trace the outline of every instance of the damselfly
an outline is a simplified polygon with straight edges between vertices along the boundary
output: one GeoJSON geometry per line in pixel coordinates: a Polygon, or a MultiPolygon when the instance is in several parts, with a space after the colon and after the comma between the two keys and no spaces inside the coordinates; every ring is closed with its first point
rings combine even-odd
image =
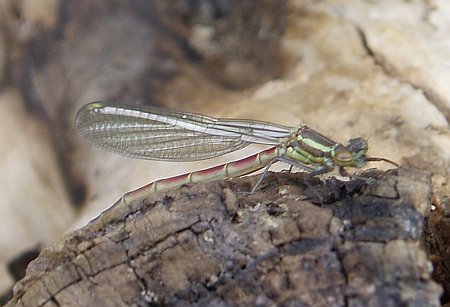
{"type": "Polygon", "coordinates": [[[166,110],[157,108],[114,105],[101,102],[92,102],[82,107],[77,114],[76,125],[79,134],[101,148],[127,156],[137,158],[170,161],[190,161],[206,159],[232,152],[252,144],[264,144],[274,146],[246,158],[210,168],[152,182],[134,191],[126,193],[119,201],[124,203],[145,198],[148,194],[184,184],[236,177],[248,174],[263,168],[265,169],[259,180],[250,192],[255,192],[273,162],[281,161],[304,170],[313,176],[332,171],[336,166],[342,175],[346,174],[344,167],[362,168],[368,161],[385,161],[397,166],[397,164],[387,159],[376,157],[367,157],[368,143],[362,138],[350,139],[346,145],[335,142],[305,125],[294,128],[255,120],[219,119],[198,114],[166,110]]]}

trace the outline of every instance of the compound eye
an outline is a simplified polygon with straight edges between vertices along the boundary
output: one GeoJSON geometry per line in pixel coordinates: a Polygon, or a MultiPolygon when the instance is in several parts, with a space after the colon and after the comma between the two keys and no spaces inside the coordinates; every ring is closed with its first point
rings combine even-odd
{"type": "Polygon", "coordinates": [[[360,138],[356,138],[354,139],[350,139],[346,148],[348,149],[348,151],[352,153],[361,156],[359,155],[363,155],[367,152],[368,148],[367,142],[364,139],[360,138]]]}

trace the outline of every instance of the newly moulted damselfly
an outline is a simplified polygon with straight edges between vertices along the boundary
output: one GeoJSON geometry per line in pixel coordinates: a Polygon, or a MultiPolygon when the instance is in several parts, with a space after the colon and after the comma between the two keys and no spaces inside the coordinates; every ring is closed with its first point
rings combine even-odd
{"type": "Polygon", "coordinates": [[[76,129],[80,135],[99,147],[122,155],[136,158],[169,161],[193,161],[211,158],[235,151],[251,144],[264,144],[273,146],[254,155],[235,161],[205,169],[169,178],[157,180],[138,189],[127,193],[118,202],[124,204],[130,201],[142,199],[151,193],[188,183],[199,182],[242,176],[264,168],[264,172],[250,193],[255,191],[273,163],[281,161],[308,172],[312,176],[329,172],[337,166],[342,176],[346,174],[344,167],[362,168],[368,161],[384,161],[397,166],[397,164],[387,159],[376,157],[367,157],[368,143],[362,138],[350,139],[346,146],[330,139],[305,125],[293,128],[257,120],[220,119],[198,114],[167,110],[158,108],[115,105],[102,102],[93,102],[81,107],[76,118],[76,129]]]}

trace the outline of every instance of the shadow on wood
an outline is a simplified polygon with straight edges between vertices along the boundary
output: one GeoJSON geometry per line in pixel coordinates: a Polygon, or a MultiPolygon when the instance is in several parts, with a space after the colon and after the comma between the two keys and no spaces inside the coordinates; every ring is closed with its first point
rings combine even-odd
{"type": "Polygon", "coordinates": [[[430,174],[421,171],[402,168],[384,173],[370,170],[349,181],[342,181],[332,178],[323,182],[317,178],[309,178],[303,174],[282,173],[270,174],[257,192],[251,195],[242,195],[238,191],[248,191],[257,180],[257,176],[185,186],[154,194],[144,202],[131,204],[127,207],[112,207],[85,227],[67,235],[58,242],[44,250],[28,268],[26,277],[15,286],[13,298],[8,305],[36,306],[45,304],[70,306],[89,305],[101,306],[162,304],[179,305],[299,305],[303,306],[382,305],[397,306],[401,305],[438,306],[441,289],[431,278],[431,265],[420,245],[426,216],[430,210],[430,174]]]}

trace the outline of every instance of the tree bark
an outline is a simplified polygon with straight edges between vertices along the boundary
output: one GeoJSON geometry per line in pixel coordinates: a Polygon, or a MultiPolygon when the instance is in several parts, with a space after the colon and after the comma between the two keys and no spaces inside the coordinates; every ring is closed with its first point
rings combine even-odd
{"type": "Polygon", "coordinates": [[[198,184],[192,184],[154,194],[144,201],[124,207],[112,207],[86,226],[69,234],[44,250],[38,258],[30,264],[25,278],[15,286],[13,299],[6,306],[114,306],[129,305],[142,306],[152,304],[218,306],[238,305],[327,306],[380,306],[414,305],[419,306],[439,306],[440,287],[431,278],[431,265],[420,243],[430,206],[431,187],[430,174],[419,170],[400,168],[384,172],[370,170],[348,181],[331,178],[324,181],[299,173],[270,173],[256,193],[249,195],[241,192],[248,191],[257,180],[257,176],[198,184]]]}

